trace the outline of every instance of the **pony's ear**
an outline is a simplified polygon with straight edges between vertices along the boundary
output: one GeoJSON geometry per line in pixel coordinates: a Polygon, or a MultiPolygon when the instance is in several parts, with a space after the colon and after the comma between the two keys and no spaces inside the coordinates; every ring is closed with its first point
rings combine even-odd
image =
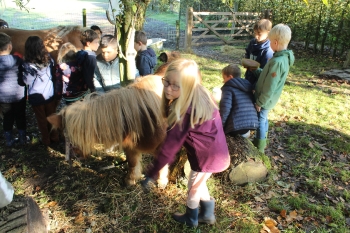
{"type": "Polygon", "coordinates": [[[62,129],[62,116],[57,114],[53,114],[49,116],[48,115],[47,119],[50,124],[52,124],[53,128],[56,129],[62,129]]]}

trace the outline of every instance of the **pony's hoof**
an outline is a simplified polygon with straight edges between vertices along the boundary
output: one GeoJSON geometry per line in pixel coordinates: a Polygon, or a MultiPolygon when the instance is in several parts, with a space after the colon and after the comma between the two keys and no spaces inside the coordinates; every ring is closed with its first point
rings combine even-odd
{"type": "Polygon", "coordinates": [[[134,179],[130,179],[126,178],[125,180],[125,184],[127,187],[136,185],[136,181],[134,179]]]}

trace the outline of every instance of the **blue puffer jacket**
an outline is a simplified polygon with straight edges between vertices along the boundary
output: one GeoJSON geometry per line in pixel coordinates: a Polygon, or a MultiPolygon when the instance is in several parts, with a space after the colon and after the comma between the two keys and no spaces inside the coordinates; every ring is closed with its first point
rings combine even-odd
{"type": "MultiPolygon", "coordinates": [[[[246,58],[248,58],[256,61],[260,63],[260,66],[261,70],[265,66],[269,59],[273,58],[273,51],[270,47],[270,42],[271,41],[267,40],[264,42],[260,42],[259,44],[255,38],[250,41],[250,42],[246,49],[245,59],[246,58]]],[[[249,80],[255,87],[255,85],[258,79],[251,71],[247,70],[245,74],[245,79],[249,80]]]]}
{"type": "Polygon", "coordinates": [[[258,125],[258,117],[253,102],[252,84],[248,80],[240,78],[233,78],[225,83],[221,89],[222,91],[222,95],[219,106],[220,106],[220,113],[225,134],[232,133],[239,130],[245,130],[256,129],[258,125]]]}
{"type": "Polygon", "coordinates": [[[157,58],[156,54],[152,48],[147,48],[147,50],[141,51],[137,54],[136,59],[136,67],[139,71],[140,76],[144,76],[155,73],[154,72],[154,67],[156,66],[157,62],[157,58]]]}
{"type": "Polygon", "coordinates": [[[20,74],[19,70],[22,64],[22,59],[16,56],[10,55],[2,55],[0,58],[0,103],[13,103],[18,102],[25,97],[25,87],[19,86],[17,81],[20,74]]]}

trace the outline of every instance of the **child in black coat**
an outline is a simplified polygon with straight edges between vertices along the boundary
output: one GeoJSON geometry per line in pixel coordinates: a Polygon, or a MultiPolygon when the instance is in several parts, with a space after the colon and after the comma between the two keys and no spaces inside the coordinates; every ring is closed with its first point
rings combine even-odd
{"type": "Polygon", "coordinates": [[[222,91],[222,96],[219,104],[220,108],[220,113],[225,134],[228,134],[233,136],[240,135],[247,138],[250,134],[250,130],[255,130],[258,125],[258,119],[257,112],[254,106],[253,101],[253,85],[247,80],[241,78],[241,72],[240,68],[236,65],[227,65],[222,71],[222,75],[224,83],[221,89],[222,91]]]}

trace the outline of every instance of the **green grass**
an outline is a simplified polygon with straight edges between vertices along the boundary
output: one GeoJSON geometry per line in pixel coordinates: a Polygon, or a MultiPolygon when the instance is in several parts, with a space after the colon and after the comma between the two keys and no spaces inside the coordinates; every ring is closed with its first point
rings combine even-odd
{"type": "MultiPolygon", "coordinates": [[[[179,15],[178,13],[170,12],[156,12],[149,10],[146,13],[146,17],[154,19],[162,22],[174,27],[176,27],[176,21],[179,20],[179,15]]],[[[185,30],[186,28],[186,23],[184,18],[182,15],[180,23],[180,28],[181,30],[185,30]]]]}

